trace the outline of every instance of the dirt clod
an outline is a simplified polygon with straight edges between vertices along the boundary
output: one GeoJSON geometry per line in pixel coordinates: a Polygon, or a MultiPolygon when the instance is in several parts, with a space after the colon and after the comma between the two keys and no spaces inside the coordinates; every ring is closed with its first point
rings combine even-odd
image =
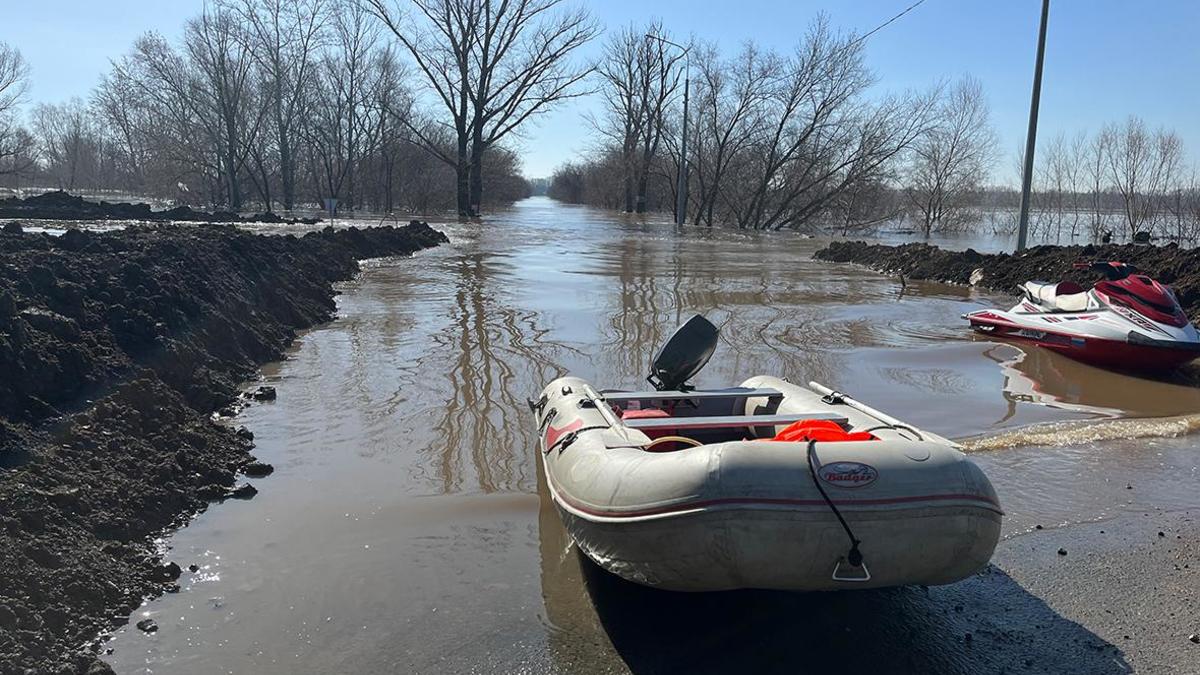
{"type": "Polygon", "coordinates": [[[239,485],[229,491],[228,496],[234,499],[248,500],[257,495],[258,491],[254,486],[248,483],[239,485]]]}
{"type": "Polygon", "coordinates": [[[271,464],[255,461],[246,465],[242,471],[245,476],[252,478],[260,478],[268,476],[274,472],[274,468],[271,464]]]}

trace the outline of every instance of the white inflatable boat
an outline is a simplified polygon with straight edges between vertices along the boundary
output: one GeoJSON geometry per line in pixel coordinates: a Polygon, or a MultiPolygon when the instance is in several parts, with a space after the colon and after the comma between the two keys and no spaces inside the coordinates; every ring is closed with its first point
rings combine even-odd
{"type": "Polygon", "coordinates": [[[599,392],[580,378],[564,377],[550,383],[531,407],[535,413],[547,486],[570,537],[601,568],[639,584],[677,591],[712,591],[745,588],[819,590],[953,583],[978,571],[988,563],[999,538],[1002,511],[988,478],[952,442],[889,417],[846,396],[811,382],[808,389],[774,377],[754,377],[729,390],[693,390],[685,384],[707,361],[716,345],[716,328],[698,316],[680,329],[656,359],[651,379],[660,389],[641,392],[599,392]]]}

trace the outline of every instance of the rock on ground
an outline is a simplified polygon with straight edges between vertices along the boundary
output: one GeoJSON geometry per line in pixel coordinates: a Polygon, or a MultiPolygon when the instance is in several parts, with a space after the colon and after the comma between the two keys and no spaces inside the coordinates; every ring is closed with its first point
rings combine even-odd
{"type": "Polygon", "coordinates": [[[232,491],[238,471],[253,466],[252,436],[211,422],[211,413],[237,399],[240,384],[262,363],[280,358],[298,331],[330,319],[335,309],[333,283],[356,274],[358,259],[406,254],[447,241],[443,234],[415,221],[407,227],[316,231],[302,237],[253,235],[228,226],[145,226],[105,234],[71,230],[61,237],[23,233],[13,226],[0,232],[0,529],[0,672],[98,672],[94,639],[150,596],[165,591],[178,575],[179,565],[162,561],[151,539],[205,508],[206,500],[249,495],[250,490],[232,491]]]}

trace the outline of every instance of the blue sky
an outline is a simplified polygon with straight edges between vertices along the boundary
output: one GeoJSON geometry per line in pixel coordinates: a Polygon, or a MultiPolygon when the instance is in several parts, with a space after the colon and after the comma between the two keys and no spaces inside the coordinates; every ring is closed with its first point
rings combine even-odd
{"type": "MultiPolygon", "coordinates": [[[[1046,140],[1058,132],[1094,131],[1104,123],[1139,114],[1151,126],[1172,127],[1183,137],[1190,164],[1196,165],[1200,151],[1200,0],[1052,0],[1039,136],[1046,140]]],[[[969,73],[982,80],[1005,157],[997,164],[994,180],[1015,183],[1014,154],[1025,135],[1040,0],[927,0],[922,5],[873,36],[867,46],[867,63],[878,73],[880,91],[926,87],[937,80],[969,73]]],[[[140,33],[153,29],[172,37],[178,34],[185,19],[199,11],[203,0],[7,0],[0,38],[21,49],[33,69],[32,101],[56,101],[88,93],[112,59],[123,54],[140,33]]],[[[763,0],[575,0],[589,6],[599,21],[610,28],[659,18],[673,34],[714,40],[729,52],[747,38],[781,51],[790,50],[817,12],[826,12],[838,28],[866,32],[916,0],[794,0],[786,3],[763,0]]],[[[582,115],[596,105],[585,98],[563,106],[526,131],[520,143],[527,176],[548,176],[556,165],[577,157],[589,147],[588,130],[582,115]]],[[[600,42],[588,48],[587,57],[599,54],[600,42]]]]}

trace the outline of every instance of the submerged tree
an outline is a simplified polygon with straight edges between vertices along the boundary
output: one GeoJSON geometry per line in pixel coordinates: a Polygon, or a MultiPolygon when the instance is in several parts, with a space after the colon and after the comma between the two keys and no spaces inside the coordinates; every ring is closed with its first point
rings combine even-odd
{"type": "Polygon", "coordinates": [[[1105,166],[1108,179],[1121,198],[1122,209],[1131,239],[1147,225],[1153,223],[1159,207],[1159,196],[1168,190],[1181,161],[1182,143],[1175,133],[1162,130],[1150,133],[1140,118],[1130,116],[1122,126],[1110,125],[1101,132],[1107,152],[1105,166]]]}
{"type": "Polygon", "coordinates": [[[971,199],[986,178],[996,145],[995,134],[990,123],[988,105],[979,80],[966,76],[950,87],[936,108],[934,124],[913,143],[906,189],[908,200],[920,219],[923,232],[927,236],[935,229],[950,229],[964,226],[979,218],[971,199]]]}
{"type": "Polygon", "coordinates": [[[592,124],[606,140],[619,148],[623,167],[624,211],[641,213],[646,211],[648,182],[654,161],[658,156],[665,130],[665,117],[668,107],[679,88],[682,72],[681,64],[685,57],[679,50],[669,48],[660,40],[647,39],[647,35],[663,35],[661,24],[656,22],[643,29],[627,27],[612,35],[606,44],[603,58],[596,69],[602,83],[600,89],[604,103],[604,114],[592,124]]]}
{"type": "Polygon", "coordinates": [[[478,215],[482,200],[484,156],[488,149],[557,103],[584,93],[578,86],[590,71],[590,66],[577,66],[570,61],[571,54],[594,37],[598,30],[585,9],[561,10],[561,0],[412,0],[410,17],[405,18],[397,3],[386,0],[362,0],[394,35],[422,74],[437,106],[444,109],[454,136],[454,148],[450,153],[428,127],[414,119],[404,122],[429,151],[456,170],[458,211],[462,215],[478,215]]]}
{"type": "MultiPolygon", "coordinates": [[[[896,199],[879,197],[891,189],[898,157],[930,126],[933,96],[917,94],[869,97],[873,76],[863,61],[861,37],[836,32],[823,16],[817,19],[791,53],[782,55],[747,42],[732,58],[722,56],[714,44],[699,43],[691,46],[692,78],[687,164],[689,168],[689,221],[701,225],[731,224],[746,229],[779,230],[833,222],[844,231],[880,221],[896,213],[896,199]]],[[[598,125],[602,142],[590,162],[575,164],[556,174],[551,193],[597,205],[636,210],[642,201],[662,209],[675,205],[675,172],[681,161],[681,130],[666,123],[678,113],[677,74],[661,86],[652,78],[649,90],[662,98],[662,106],[647,117],[643,112],[647,99],[657,108],[659,97],[645,98],[646,79],[641,68],[646,48],[637,31],[627,30],[612,38],[600,68],[607,107],[598,125]],[[651,129],[658,150],[647,158],[645,129],[651,129]]]]}

